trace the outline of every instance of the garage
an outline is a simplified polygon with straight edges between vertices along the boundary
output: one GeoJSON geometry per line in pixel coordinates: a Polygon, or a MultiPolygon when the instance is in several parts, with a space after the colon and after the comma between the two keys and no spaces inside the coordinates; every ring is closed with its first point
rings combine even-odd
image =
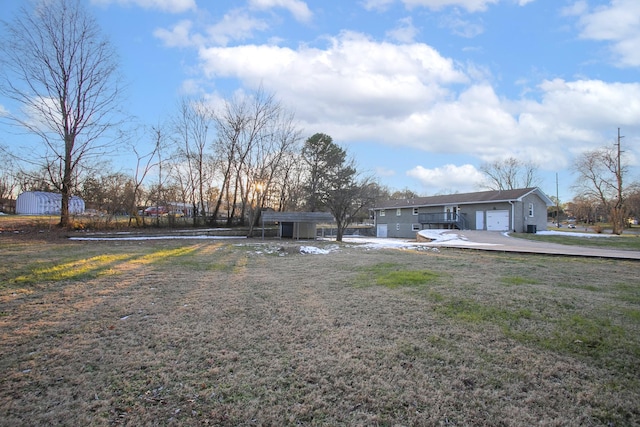
{"type": "Polygon", "coordinates": [[[493,211],[487,211],[486,216],[487,231],[507,231],[510,229],[509,222],[509,210],[495,210],[493,211]]]}

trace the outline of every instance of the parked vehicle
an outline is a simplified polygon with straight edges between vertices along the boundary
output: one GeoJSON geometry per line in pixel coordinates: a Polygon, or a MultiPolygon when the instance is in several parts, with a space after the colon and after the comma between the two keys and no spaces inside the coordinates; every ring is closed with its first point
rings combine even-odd
{"type": "Polygon", "coordinates": [[[144,215],[147,216],[155,217],[159,216],[163,216],[167,215],[168,211],[166,207],[162,206],[157,207],[153,206],[154,207],[149,207],[144,210],[144,215]]]}

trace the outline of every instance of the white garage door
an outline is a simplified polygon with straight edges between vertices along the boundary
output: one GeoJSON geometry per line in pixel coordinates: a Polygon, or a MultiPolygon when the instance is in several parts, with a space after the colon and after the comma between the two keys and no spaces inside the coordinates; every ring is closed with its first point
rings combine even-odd
{"type": "Polygon", "coordinates": [[[381,238],[385,238],[387,237],[387,233],[388,227],[387,229],[387,224],[378,224],[377,227],[377,237],[381,238]]]}
{"type": "Polygon", "coordinates": [[[497,210],[495,211],[487,211],[486,215],[487,231],[505,231],[509,230],[509,210],[497,210]]]}

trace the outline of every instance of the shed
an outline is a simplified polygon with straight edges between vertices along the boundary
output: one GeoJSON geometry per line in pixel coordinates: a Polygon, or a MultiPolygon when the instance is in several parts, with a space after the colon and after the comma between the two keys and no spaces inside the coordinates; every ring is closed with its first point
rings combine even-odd
{"type": "MultiPolygon", "coordinates": [[[[61,213],[62,199],[62,194],[39,191],[22,192],[16,199],[16,213],[26,215],[44,215],[53,214],[57,215],[61,213]]],[[[69,202],[69,214],[82,214],[85,209],[85,204],[84,200],[76,196],[71,196],[69,202]]]]}
{"type": "Polygon", "coordinates": [[[264,238],[264,229],[265,223],[279,223],[278,237],[283,238],[308,239],[315,239],[317,232],[317,224],[325,222],[334,222],[334,218],[330,213],[320,212],[284,212],[264,211],[261,215],[263,236],[264,238]]]}

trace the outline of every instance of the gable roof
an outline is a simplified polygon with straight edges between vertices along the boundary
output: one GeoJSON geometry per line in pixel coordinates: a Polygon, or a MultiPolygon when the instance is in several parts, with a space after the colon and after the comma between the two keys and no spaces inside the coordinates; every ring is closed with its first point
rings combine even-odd
{"type": "Polygon", "coordinates": [[[521,189],[488,191],[442,195],[409,199],[389,200],[381,203],[373,210],[436,206],[449,205],[480,204],[485,203],[508,202],[520,201],[526,196],[532,193],[536,193],[549,207],[554,204],[538,187],[530,187],[521,189]]]}
{"type": "Polygon", "coordinates": [[[265,222],[295,222],[299,223],[304,222],[310,223],[331,222],[335,221],[333,216],[331,213],[319,212],[286,212],[264,211],[262,214],[262,220],[265,222]]]}

